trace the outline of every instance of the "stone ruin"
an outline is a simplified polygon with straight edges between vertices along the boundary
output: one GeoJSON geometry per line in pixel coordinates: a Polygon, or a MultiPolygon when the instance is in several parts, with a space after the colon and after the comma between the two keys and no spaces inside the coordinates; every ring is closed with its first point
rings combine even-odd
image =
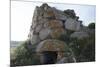
{"type": "MultiPolygon", "coordinates": [[[[36,44],[36,51],[37,53],[40,57],[41,60],[42,58],[41,63],[48,64],[50,64],[50,60],[52,61],[51,63],[57,63],[72,62],[76,62],[75,57],[74,59],[73,53],[70,48],[68,48],[67,44],[63,41],[61,41],[57,38],[62,37],[60,36],[66,34],[67,31],[65,30],[70,30],[78,32],[81,30],[82,26],[82,21],[78,20],[79,18],[75,15],[74,14],[74,18],[69,15],[70,14],[66,15],[64,12],[64,11],[59,10],[53,7],[47,6],[49,5],[45,3],[43,4],[39,7],[40,6],[36,6],[32,20],[32,24],[30,30],[30,32],[28,36],[31,43],[31,44],[35,45],[33,44],[36,44]],[[54,57],[55,59],[56,60],[50,59],[49,58],[51,57],[47,57],[49,59],[46,59],[44,58],[44,54],[47,55],[48,55],[48,53],[50,53],[50,51],[52,55],[55,56],[52,53],[54,52],[56,53],[54,53],[56,57],[54,57]],[[49,62],[49,63],[48,63],[42,60],[44,60],[44,59],[49,62]],[[45,52],[49,52],[47,53],[45,52]],[[67,57],[66,55],[67,53],[67,57]]],[[[73,35],[72,36],[73,38],[73,35]]]]}

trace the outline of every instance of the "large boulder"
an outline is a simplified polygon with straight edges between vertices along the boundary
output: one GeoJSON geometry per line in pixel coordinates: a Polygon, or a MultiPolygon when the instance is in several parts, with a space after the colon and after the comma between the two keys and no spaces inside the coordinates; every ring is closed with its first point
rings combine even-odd
{"type": "Polygon", "coordinates": [[[36,33],[40,32],[41,28],[42,30],[42,24],[41,24],[37,25],[37,27],[35,28],[35,32],[38,32],[36,33]]]}
{"type": "Polygon", "coordinates": [[[67,18],[67,20],[65,22],[65,28],[69,30],[78,31],[81,29],[81,24],[78,20],[77,22],[76,20],[71,18],[67,18]]]}
{"type": "Polygon", "coordinates": [[[88,33],[86,32],[81,32],[83,31],[79,32],[76,32],[72,33],[70,37],[73,38],[83,39],[84,38],[89,37],[88,33]]]}
{"type": "Polygon", "coordinates": [[[30,38],[31,45],[32,43],[33,45],[39,43],[40,41],[40,40],[39,36],[34,34],[34,36],[33,34],[30,38]]]}
{"type": "Polygon", "coordinates": [[[62,20],[62,21],[67,19],[67,18],[64,13],[64,12],[53,7],[52,10],[54,11],[55,17],[57,20],[62,20]]]}
{"type": "Polygon", "coordinates": [[[39,43],[36,49],[36,52],[51,51],[65,51],[65,48],[68,48],[65,42],[59,40],[53,39],[48,39],[46,40],[45,40],[39,43]]]}
{"type": "Polygon", "coordinates": [[[71,18],[71,17],[66,16],[64,12],[53,7],[47,6],[49,5],[45,3],[39,7],[37,6],[34,12],[33,18],[32,19],[32,23],[29,35],[30,37],[29,38],[32,42],[36,43],[40,41],[37,41],[37,39],[44,40],[50,38],[54,39],[58,39],[58,38],[62,36],[60,35],[66,34],[66,30],[71,30],[76,31],[80,30],[81,26],[81,24],[79,20],[78,19],[74,19],[77,18],[75,15],[75,18],[71,18]],[[35,35],[37,36],[34,36],[35,35]],[[35,40],[32,40],[33,39],[35,40]]]}
{"type": "Polygon", "coordinates": [[[49,52],[52,51],[50,52],[54,51],[52,52],[57,52],[57,61],[58,59],[57,63],[63,63],[67,62],[65,63],[72,62],[76,62],[76,60],[72,52],[72,51],[65,42],[59,40],[53,39],[49,39],[45,40],[39,43],[36,49],[36,52],[40,54],[37,54],[41,56],[44,55],[41,53],[49,51],[49,52]]]}
{"type": "Polygon", "coordinates": [[[56,28],[52,29],[52,33],[51,31],[50,34],[52,38],[57,39],[60,37],[62,36],[60,35],[64,35],[66,33],[64,29],[62,28],[56,28]]]}
{"type": "Polygon", "coordinates": [[[39,38],[42,40],[46,39],[49,35],[50,33],[50,29],[46,28],[45,28],[41,29],[41,31],[39,33],[39,38]]]}
{"type": "Polygon", "coordinates": [[[46,23],[48,25],[46,26],[52,29],[55,28],[62,28],[63,26],[63,25],[62,21],[58,20],[51,20],[46,23]]]}
{"type": "Polygon", "coordinates": [[[71,57],[64,57],[60,60],[56,62],[59,63],[61,64],[62,63],[70,63],[74,62],[72,63],[76,62],[76,59],[74,57],[70,56],[71,57]]]}
{"type": "Polygon", "coordinates": [[[48,8],[50,9],[46,10],[43,16],[45,17],[43,18],[54,18],[55,16],[55,15],[52,9],[48,8]]]}

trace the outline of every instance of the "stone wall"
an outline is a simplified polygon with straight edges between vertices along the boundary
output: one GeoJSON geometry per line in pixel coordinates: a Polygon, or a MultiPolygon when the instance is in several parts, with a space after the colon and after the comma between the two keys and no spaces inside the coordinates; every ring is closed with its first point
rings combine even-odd
{"type": "MultiPolygon", "coordinates": [[[[63,41],[58,40],[60,36],[66,34],[67,30],[78,31],[81,29],[81,24],[79,20],[77,18],[76,20],[77,16],[73,16],[76,18],[74,18],[67,16],[64,12],[64,11],[59,10],[53,7],[47,6],[49,5],[45,3],[43,4],[39,7],[39,6],[36,7],[34,13],[32,20],[32,24],[30,29],[29,38],[29,39],[32,45],[37,44],[36,52],[39,53],[37,52],[50,51],[57,51],[58,53],[58,59],[60,60],[66,56],[62,55],[63,54],[66,52],[67,55],[67,53],[69,54],[70,51],[71,54],[71,50],[67,47],[68,48],[64,47],[68,45],[63,41]],[[65,51],[69,51],[68,52],[67,52],[65,51]]],[[[71,60],[74,62],[75,62],[72,58],[74,57],[72,55],[69,57],[73,57],[70,59],[71,60]]]]}
{"type": "MultiPolygon", "coordinates": [[[[34,14],[33,16],[32,23],[30,30],[29,37],[29,40],[30,38],[32,44],[34,44],[39,43],[42,39],[42,41],[49,38],[52,39],[50,38],[56,39],[60,37],[60,35],[67,33],[65,32],[68,28],[68,30],[79,31],[81,29],[81,25],[80,21],[67,16],[66,16],[64,12],[53,7],[48,6],[47,4],[44,4],[39,7],[38,5],[35,9],[34,14]]],[[[76,17],[77,19],[77,16],[76,17]]]]}

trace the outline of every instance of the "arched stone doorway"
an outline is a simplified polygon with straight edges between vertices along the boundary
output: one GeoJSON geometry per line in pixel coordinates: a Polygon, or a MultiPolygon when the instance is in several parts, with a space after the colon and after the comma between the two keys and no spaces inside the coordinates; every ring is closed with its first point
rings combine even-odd
{"type": "Polygon", "coordinates": [[[66,49],[66,47],[67,45],[62,41],[54,39],[50,39],[42,41],[38,46],[37,45],[36,51],[40,56],[41,65],[42,64],[53,64],[57,62],[57,60],[62,59],[60,58],[64,57],[64,53],[66,49]]]}
{"type": "Polygon", "coordinates": [[[42,53],[42,57],[40,58],[43,58],[42,61],[43,64],[54,64],[57,60],[57,52],[55,51],[45,51],[43,52],[42,53]]]}

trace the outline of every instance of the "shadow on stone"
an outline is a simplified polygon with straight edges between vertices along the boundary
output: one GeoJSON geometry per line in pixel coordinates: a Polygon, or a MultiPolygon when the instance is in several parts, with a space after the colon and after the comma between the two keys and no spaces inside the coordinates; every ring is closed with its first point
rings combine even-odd
{"type": "Polygon", "coordinates": [[[52,64],[56,63],[57,59],[57,52],[55,51],[45,51],[41,54],[43,54],[42,58],[44,59],[42,60],[43,64],[52,64]]]}

